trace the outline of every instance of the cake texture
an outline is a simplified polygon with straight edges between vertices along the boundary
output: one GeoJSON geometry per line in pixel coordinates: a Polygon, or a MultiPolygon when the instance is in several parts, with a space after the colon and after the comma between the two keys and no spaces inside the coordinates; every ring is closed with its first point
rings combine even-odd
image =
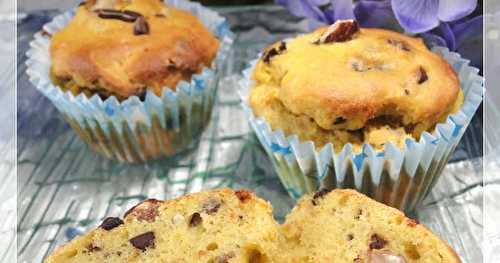
{"type": "Polygon", "coordinates": [[[304,196],[288,216],[282,227],[282,233],[286,237],[280,250],[289,252],[280,254],[282,257],[276,262],[295,262],[306,263],[311,262],[320,263],[325,262],[384,263],[417,263],[460,262],[459,258],[447,244],[423,226],[416,221],[408,218],[400,211],[377,202],[353,190],[335,190],[331,192],[323,190],[313,194],[304,196]]]}
{"type": "Polygon", "coordinates": [[[437,123],[444,121],[449,114],[457,111],[463,102],[463,97],[458,78],[452,67],[442,58],[428,49],[421,39],[409,37],[399,33],[380,29],[359,28],[356,22],[351,20],[345,20],[290,40],[276,43],[265,50],[261,58],[257,63],[253,74],[254,86],[250,92],[250,104],[256,116],[265,119],[274,130],[282,129],[286,135],[296,134],[302,141],[311,140],[319,147],[332,142],[336,151],[340,151],[348,142],[359,148],[364,142],[369,144],[381,150],[386,142],[391,141],[402,148],[407,138],[418,139],[423,131],[431,131],[437,123]]]}
{"type": "Polygon", "coordinates": [[[245,190],[234,191],[226,189],[212,191],[193,194],[169,201],[147,200],[131,209],[126,213],[123,220],[119,218],[108,218],[96,229],[81,237],[76,238],[66,245],[58,249],[46,259],[45,263],[74,262],[201,262],[216,263],[239,262],[271,262],[271,257],[277,253],[279,233],[278,224],[274,221],[270,204],[258,198],[250,192],[245,190]]]}
{"type": "Polygon", "coordinates": [[[88,0],[77,9],[74,17],[65,28],[53,35],[50,48],[52,78],[55,83],[76,95],[82,93],[89,95],[98,94],[104,98],[113,95],[122,100],[131,96],[144,96],[147,90],[151,90],[157,95],[161,95],[162,89],[166,87],[175,90],[180,80],[190,81],[192,75],[201,72],[204,67],[210,67],[218,49],[219,41],[203,25],[196,16],[156,0],[88,0]]]}
{"type": "Polygon", "coordinates": [[[270,204],[246,190],[222,189],[188,195],[170,201],[147,200],[132,208],[126,213],[123,220],[119,218],[106,218],[99,227],[61,247],[46,259],[45,263],[76,262],[146,262],[261,263],[330,262],[347,263],[451,263],[460,262],[459,258],[447,244],[417,222],[406,217],[397,210],[376,202],[352,190],[335,190],[331,192],[323,190],[303,198],[287,217],[286,222],[281,226],[274,220],[270,204]]]}

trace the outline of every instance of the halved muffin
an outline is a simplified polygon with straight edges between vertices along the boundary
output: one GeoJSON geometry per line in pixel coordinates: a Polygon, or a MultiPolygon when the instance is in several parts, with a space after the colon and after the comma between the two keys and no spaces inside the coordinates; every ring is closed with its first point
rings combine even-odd
{"type": "Polygon", "coordinates": [[[252,193],[246,190],[235,191],[228,189],[221,189],[212,191],[187,195],[177,199],[165,201],[153,200],[148,200],[132,208],[125,215],[123,221],[119,218],[108,218],[96,229],[58,249],[46,259],[45,263],[94,262],[182,262],[189,263],[196,262],[217,263],[240,262],[251,262],[258,263],[273,262],[271,257],[278,253],[279,228],[272,215],[272,209],[269,203],[257,197],[252,193]]]}
{"type": "Polygon", "coordinates": [[[408,218],[400,211],[377,202],[353,190],[335,190],[331,192],[324,190],[303,197],[288,216],[282,228],[285,239],[280,249],[289,253],[280,253],[281,257],[276,262],[305,263],[349,262],[357,263],[459,263],[460,259],[448,244],[416,221],[408,218]]]}

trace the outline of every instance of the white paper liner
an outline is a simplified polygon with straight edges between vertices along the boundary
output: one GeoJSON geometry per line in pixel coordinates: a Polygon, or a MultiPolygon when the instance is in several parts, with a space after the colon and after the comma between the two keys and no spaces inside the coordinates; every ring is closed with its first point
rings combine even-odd
{"type": "Polygon", "coordinates": [[[191,82],[181,81],[177,86],[175,92],[167,87],[163,88],[163,93],[159,97],[149,90],[146,94],[145,100],[141,101],[137,96],[132,96],[120,103],[114,95],[103,101],[97,94],[89,98],[83,93],[77,96],[54,85],[50,79],[50,57],[49,52],[50,36],[63,28],[72,19],[75,11],[69,11],[57,16],[42,28],[50,35],[40,33],[35,35],[28,52],[27,73],[31,81],[55,106],[80,136],[95,150],[110,158],[125,162],[139,162],[166,156],[172,156],[187,149],[195,144],[198,136],[209,121],[216,93],[219,78],[221,74],[220,69],[230,50],[233,40],[233,35],[226,20],[215,12],[203,7],[198,3],[194,3],[184,0],[168,0],[167,3],[180,9],[188,11],[197,16],[204,25],[208,29],[220,40],[220,47],[211,68],[204,68],[200,74],[193,75],[191,82]]]}
{"type": "Polygon", "coordinates": [[[412,211],[423,199],[435,183],[466,129],[483,98],[483,78],[478,75],[478,69],[469,66],[469,61],[462,58],[458,54],[441,47],[431,49],[445,58],[458,74],[465,99],[463,105],[457,113],[450,115],[444,123],[438,124],[432,133],[424,132],[419,141],[412,139],[407,139],[405,148],[401,149],[390,142],[385,145],[383,150],[378,151],[368,144],[363,144],[361,153],[354,153],[351,144],[346,144],[339,153],[335,153],[332,143],[326,145],[320,149],[315,147],[313,141],[300,141],[296,135],[286,137],[282,130],[273,130],[264,119],[255,117],[249,105],[248,99],[249,91],[254,85],[250,78],[256,64],[257,60],[251,61],[251,67],[245,70],[238,86],[243,108],[252,128],[271,159],[281,181],[291,197],[296,199],[305,194],[324,188],[353,188],[379,201],[408,212],[412,211]]]}

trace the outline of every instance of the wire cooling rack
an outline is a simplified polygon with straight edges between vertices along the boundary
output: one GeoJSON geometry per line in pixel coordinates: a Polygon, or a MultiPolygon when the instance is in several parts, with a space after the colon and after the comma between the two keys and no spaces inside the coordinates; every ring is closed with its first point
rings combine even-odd
{"type": "MultiPolygon", "coordinates": [[[[260,6],[252,8],[224,8],[220,11],[228,17],[237,36],[234,49],[224,68],[225,76],[220,85],[217,100],[210,125],[203,134],[198,148],[175,161],[159,161],[141,165],[128,165],[106,160],[92,152],[65,123],[57,111],[29,82],[25,73],[25,53],[33,34],[57,12],[50,11],[38,12],[27,15],[18,25],[18,142],[17,146],[18,170],[18,262],[39,262],[56,247],[98,224],[105,216],[120,216],[129,208],[138,202],[147,198],[166,199],[201,190],[218,187],[249,188],[273,204],[276,219],[282,220],[293,204],[279,182],[270,162],[250,130],[241,109],[234,85],[239,73],[246,65],[267,44],[293,35],[304,30],[305,26],[292,18],[281,9],[269,6],[260,6]]],[[[482,114],[478,113],[436,187],[414,216],[450,243],[458,252],[465,262],[481,262],[483,185],[482,178],[482,114]]],[[[7,256],[0,254],[0,261],[7,256]]],[[[496,186],[494,181],[487,185],[496,186]]]]}

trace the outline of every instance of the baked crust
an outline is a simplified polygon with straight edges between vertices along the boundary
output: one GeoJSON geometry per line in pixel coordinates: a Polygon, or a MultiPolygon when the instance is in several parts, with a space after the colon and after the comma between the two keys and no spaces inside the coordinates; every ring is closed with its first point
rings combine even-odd
{"type": "MultiPolygon", "coordinates": [[[[273,118],[271,125],[274,129],[284,129],[287,134],[298,134],[301,139],[312,140],[321,146],[327,142],[334,142],[335,147],[344,145],[345,141],[331,140],[317,132],[312,136],[300,136],[312,132],[305,132],[301,129],[313,129],[329,134],[343,132],[364,132],[364,136],[357,138],[364,141],[372,137],[373,145],[380,147],[380,137],[394,137],[393,130],[397,133],[394,142],[400,146],[404,145],[405,138],[418,138],[422,132],[431,130],[438,123],[460,107],[463,99],[457,75],[445,60],[427,49],[422,40],[394,32],[380,29],[361,29],[349,39],[341,42],[319,43],[321,36],[329,29],[325,27],[283,43],[276,43],[266,50],[262,59],[258,60],[253,76],[255,87],[251,90],[250,103],[256,115],[267,120],[273,118]],[[314,127],[308,128],[298,124],[296,118],[308,119],[314,127]],[[275,110],[267,108],[270,103],[281,105],[275,110]],[[368,129],[373,130],[374,134],[366,134],[368,129]],[[393,128],[386,134],[387,127],[393,128]]],[[[360,140],[348,140],[355,145],[360,140]]]]}
{"type": "Polygon", "coordinates": [[[56,83],[77,93],[84,90],[105,95],[115,95],[122,99],[134,95],[142,95],[149,88],[159,96],[163,87],[168,87],[174,90],[180,80],[190,80],[192,74],[200,72],[203,67],[210,67],[218,48],[219,42],[192,14],[166,5],[160,0],[108,0],[106,1],[88,1],[77,9],[75,16],[67,26],[52,37],[50,51],[52,63],[52,76],[56,83]],[[103,18],[100,12],[109,9],[120,12],[134,12],[140,15],[146,23],[146,32],[136,31],[137,23],[118,19],[103,18]]]}

